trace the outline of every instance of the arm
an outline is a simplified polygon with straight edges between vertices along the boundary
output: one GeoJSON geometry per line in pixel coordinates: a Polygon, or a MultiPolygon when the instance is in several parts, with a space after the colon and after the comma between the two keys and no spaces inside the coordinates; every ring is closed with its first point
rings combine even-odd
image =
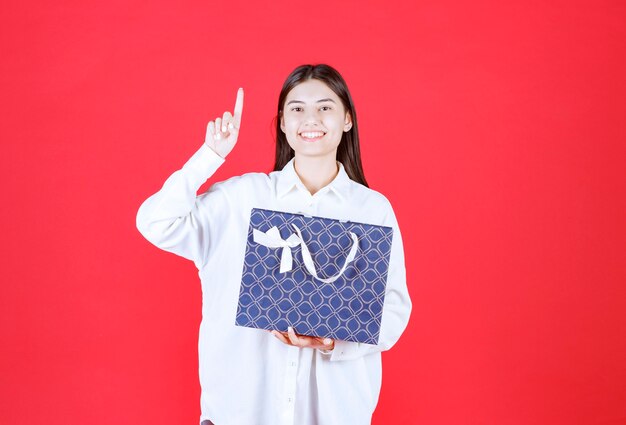
{"type": "Polygon", "coordinates": [[[209,122],[204,145],[188,160],[183,167],[168,178],[160,191],[148,198],[139,209],[136,220],[137,228],[148,241],[167,251],[172,252],[194,261],[200,269],[208,255],[210,237],[213,233],[211,227],[222,222],[228,218],[229,205],[227,197],[219,183],[211,187],[207,193],[197,197],[197,190],[223,163],[226,156],[233,149],[238,136],[243,106],[243,89],[239,89],[233,115],[226,111],[222,117],[209,122]]]}
{"type": "Polygon", "coordinates": [[[373,345],[337,340],[330,356],[331,361],[349,360],[370,354],[384,351],[389,349],[397,342],[407,325],[412,307],[406,284],[406,273],[402,238],[393,209],[389,206],[389,210],[384,225],[393,227],[393,237],[382,318],[378,345],[373,345]]]}
{"type": "Polygon", "coordinates": [[[225,160],[204,144],[187,162],[182,168],[171,175],[160,190],[143,202],[138,211],[136,219],[137,228],[145,238],[159,248],[191,260],[200,268],[208,252],[210,235],[210,225],[227,214],[228,205],[225,193],[216,185],[212,186],[209,191],[201,197],[196,197],[197,189],[223,164],[225,160]]]}

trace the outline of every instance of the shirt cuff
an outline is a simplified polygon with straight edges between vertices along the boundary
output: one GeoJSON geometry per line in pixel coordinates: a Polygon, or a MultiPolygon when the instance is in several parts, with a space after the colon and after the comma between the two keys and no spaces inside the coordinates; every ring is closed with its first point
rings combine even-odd
{"type": "Polygon", "coordinates": [[[201,147],[194,154],[185,164],[183,168],[191,172],[201,181],[205,181],[214,174],[217,169],[226,161],[209,147],[203,143],[201,147]]]}
{"type": "Polygon", "coordinates": [[[350,360],[359,356],[359,354],[361,343],[347,341],[335,340],[335,345],[330,360],[333,361],[350,360]]]}

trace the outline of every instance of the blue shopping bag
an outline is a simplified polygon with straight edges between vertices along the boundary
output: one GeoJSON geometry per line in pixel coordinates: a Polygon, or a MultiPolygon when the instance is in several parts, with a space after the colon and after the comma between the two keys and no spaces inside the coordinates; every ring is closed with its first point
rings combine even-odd
{"type": "Polygon", "coordinates": [[[235,325],[260,329],[286,331],[291,325],[298,334],[373,344],[378,342],[393,233],[393,229],[389,227],[254,208],[251,214],[235,325]]]}

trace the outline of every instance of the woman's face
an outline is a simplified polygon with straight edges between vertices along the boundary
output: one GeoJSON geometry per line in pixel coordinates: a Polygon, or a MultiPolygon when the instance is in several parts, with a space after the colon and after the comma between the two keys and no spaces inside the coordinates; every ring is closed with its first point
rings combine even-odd
{"type": "Polygon", "coordinates": [[[288,143],[297,155],[316,157],[330,156],[335,160],[337,148],[341,140],[343,132],[349,131],[352,125],[350,114],[345,112],[341,99],[323,82],[316,79],[310,79],[295,86],[288,94],[286,98],[281,119],[281,129],[285,133],[288,143]]]}

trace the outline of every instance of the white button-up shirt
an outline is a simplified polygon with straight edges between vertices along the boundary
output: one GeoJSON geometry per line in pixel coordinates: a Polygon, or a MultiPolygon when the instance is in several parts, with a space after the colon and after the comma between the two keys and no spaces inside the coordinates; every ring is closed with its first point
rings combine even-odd
{"type": "Polygon", "coordinates": [[[201,421],[210,419],[217,425],[352,425],[369,424],[378,399],[381,383],[381,351],[389,349],[397,341],[407,324],[411,308],[407,287],[402,239],[392,207],[383,195],[351,180],[339,161],[339,173],[330,184],[311,195],[295,172],[293,158],[282,170],[269,173],[250,173],[213,184],[207,192],[197,196],[197,190],[225,161],[204,144],[182,168],[171,175],[160,190],[141,205],[137,215],[137,227],[147,240],[160,248],[192,260],[198,268],[202,286],[202,320],[199,332],[199,371],[201,387],[201,421]],[[378,346],[337,340],[330,355],[314,349],[287,346],[267,331],[235,326],[235,321],[250,215],[252,207],[393,227],[393,238],[387,284],[378,346]]]}

